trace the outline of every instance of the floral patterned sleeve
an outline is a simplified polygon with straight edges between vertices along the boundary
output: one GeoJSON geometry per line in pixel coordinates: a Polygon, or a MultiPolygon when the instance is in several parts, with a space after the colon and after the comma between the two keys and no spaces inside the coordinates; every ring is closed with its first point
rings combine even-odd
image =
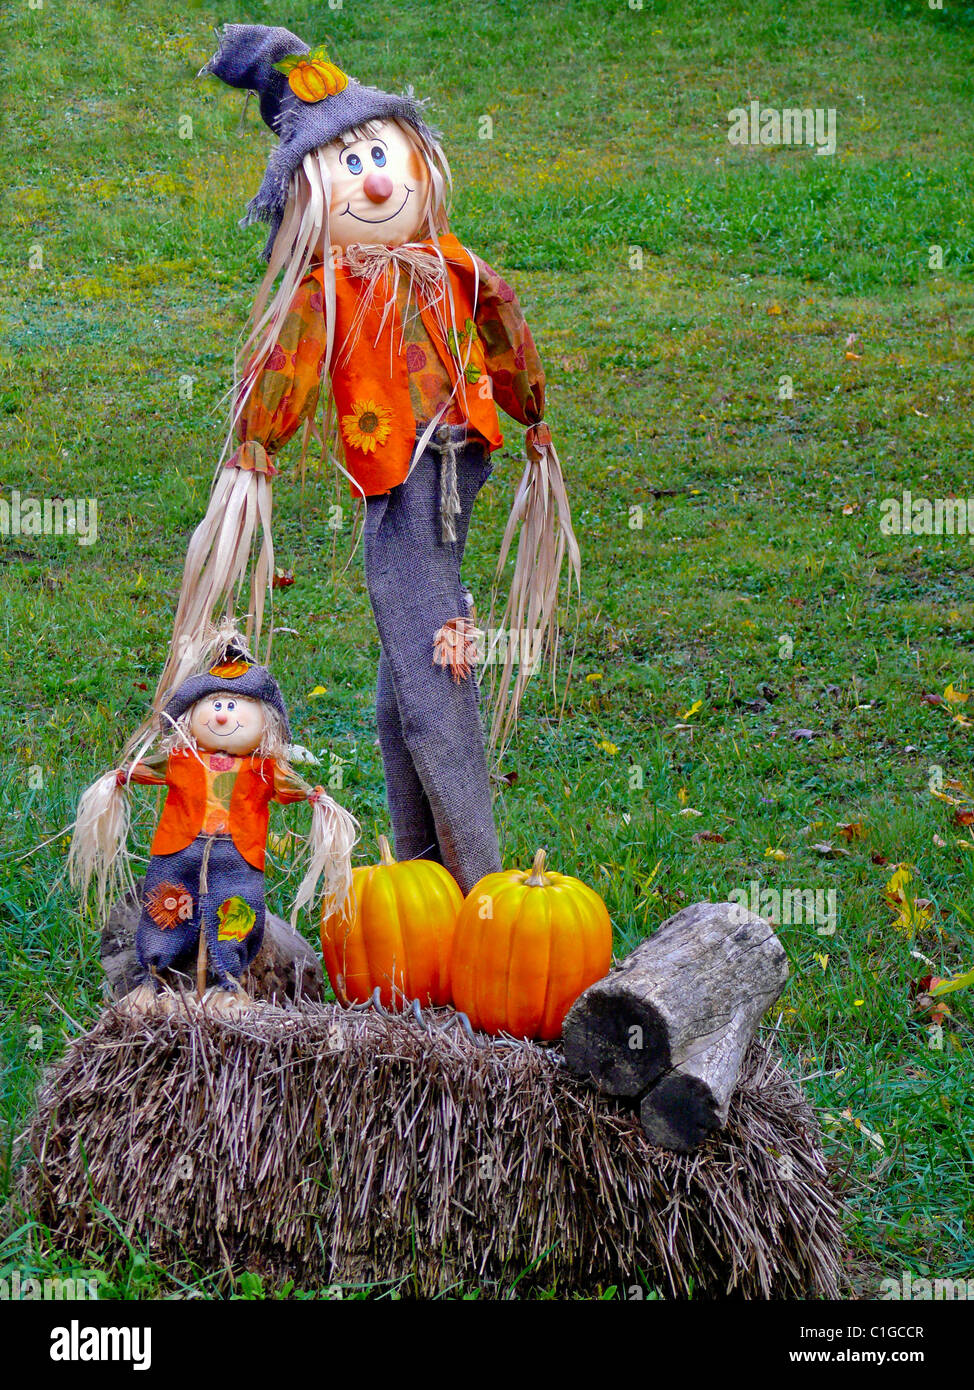
{"type": "Polygon", "coordinates": [[[474,257],[479,273],[476,325],[485,349],[485,365],[492,384],[494,400],[508,415],[527,426],[540,422],[544,416],[545,377],[533,338],[514,291],[497,272],[478,257],[474,257]]]}
{"type": "Polygon", "coordinates": [[[272,759],[274,765],[273,770],[274,786],[273,799],[284,804],[307,800],[313,789],[293,768],[277,761],[272,759]]]}
{"type": "Polygon", "coordinates": [[[151,785],[166,785],[166,770],[168,766],[168,754],[158,752],[149,754],[144,757],[127,771],[127,779],[138,784],[151,785]]]}
{"type": "Polygon", "coordinates": [[[323,361],[326,348],[322,289],[316,278],[309,272],[299,286],[282,327],[278,340],[250,390],[236,423],[236,434],[241,445],[229,463],[242,467],[274,471],[273,458],[315,409],[320,395],[323,361]]]}

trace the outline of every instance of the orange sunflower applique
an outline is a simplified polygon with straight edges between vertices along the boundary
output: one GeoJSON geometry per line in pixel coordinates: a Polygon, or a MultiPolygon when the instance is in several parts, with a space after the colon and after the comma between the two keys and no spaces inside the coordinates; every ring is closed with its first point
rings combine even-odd
{"type": "Polygon", "coordinates": [[[172,929],[181,921],[186,921],[192,919],[194,907],[192,895],[180,884],[164,883],[158,885],[146,895],[145,904],[147,912],[156,925],[163,929],[172,929]]]}
{"type": "Polygon", "coordinates": [[[371,453],[386,443],[392,431],[393,414],[391,410],[370,399],[353,402],[352,412],[341,416],[342,432],[347,443],[365,453],[371,453]]]}

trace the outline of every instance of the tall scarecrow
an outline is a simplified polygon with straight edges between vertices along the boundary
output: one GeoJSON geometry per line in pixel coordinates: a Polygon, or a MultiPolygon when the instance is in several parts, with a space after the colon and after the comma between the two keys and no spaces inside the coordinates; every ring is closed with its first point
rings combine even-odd
{"type": "Polygon", "coordinates": [[[445,206],[451,174],[444,154],[416,99],[359,84],[284,28],[229,24],[204,72],[258,96],[261,116],[279,138],[242,225],[261,219],[271,225],[263,256],[269,262],[238,361],[231,435],[206,516],[189,544],[172,649],[156,698],[185,675],[185,660],[211,615],[233,608],[249,575],[253,625],[259,633],[273,558],[269,518],[278,451],[304,425],[304,448],[314,432],[326,454],[337,437],[336,462],[364,507],[364,561],[368,591],[381,643],[377,682],[377,723],[397,856],[435,858],[450,870],[464,892],[500,864],[474,662],[494,654],[481,651],[460,567],[475,497],[491,473],[491,455],[502,443],[497,406],[527,427],[527,463],[502,544],[499,571],[521,524],[511,592],[497,632],[503,633],[491,740],[504,746],[533,663],[517,659],[526,635],[532,652],[557,649],[556,609],[563,561],[577,582],[579,559],[561,470],[544,417],[544,373],[514,290],[449,232],[445,206]]]}

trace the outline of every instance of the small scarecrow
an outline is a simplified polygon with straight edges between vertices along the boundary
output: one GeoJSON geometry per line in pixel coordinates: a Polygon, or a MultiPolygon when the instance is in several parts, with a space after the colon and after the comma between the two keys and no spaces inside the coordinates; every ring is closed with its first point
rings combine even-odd
{"type": "Polygon", "coordinates": [[[229,24],[204,72],[258,96],[261,116],[279,138],[243,224],[262,219],[271,225],[264,256],[269,263],[240,356],[231,435],[206,516],[189,546],[170,657],[159,689],[182,677],[181,643],[193,644],[211,615],[233,603],[250,565],[253,623],[259,633],[273,560],[270,526],[272,486],[278,451],[304,424],[304,452],[314,431],[365,506],[363,563],[381,645],[377,681],[377,723],[397,857],[436,859],[448,868],[464,891],[501,866],[473,661],[493,661],[499,652],[482,652],[460,568],[474,500],[491,473],[491,455],[503,442],[496,406],[527,427],[527,463],[501,547],[499,573],[522,522],[510,597],[497,631],[505,634],[491,736],[503,748],[534,662],[516,662],[520,645],[557,652],[556,611],[563,560],[569,564],[569,592],[579,573],[579,555],[560,466],[543,415],[545,378],[531,334],[512,288],[449,232],[445,200],[451,176],[445,156],[416,99],[359,84],[284,28],[229,24]],[[321,395],[326,403],[320,429],[313,422],[321,395]]]}
{"type": "Polygon", "coordinates": [[[155,1006],[163,971],[187,966],[195,955],[198,997],[202,997],[209,969],[216,985],[208,1000],[215,1011],[235,1013],[251,1002],[239,981],[261,948],[265,919],[264,873],[270,802],[310,802],[313,808],[309,866],[295,901],[292,922],[299,908],[314,898],[319,878],[324,874],[326,906],[344,903],[351,885],[350,858],[356,823],[319,787],[311,787],[288,765],[289,720],[280,688],[267,668],[255,663],[239,637],[234,637],[214,665],[182,682],[164,705],[158,747],[154,736],[130,765],[104,775],[85,792],[80,803],[69,860],[72,881],[85,892],[94,875],[103,911],[113,889],[131,884],[126,846],[128,826],[127,786],[134,783],[167,787],[165,804],[152,842],[135,945],[143,979],[126,1000],[135,1009],[155,1006]]]}

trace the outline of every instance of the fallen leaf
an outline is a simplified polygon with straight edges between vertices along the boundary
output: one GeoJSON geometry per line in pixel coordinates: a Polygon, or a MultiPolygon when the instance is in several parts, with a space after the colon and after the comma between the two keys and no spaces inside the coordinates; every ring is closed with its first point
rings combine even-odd
{"type": "Polygon", "coordinates": [[[942,978],[931,974],[928,974],[911,984],[911,990],[916,1011],[929,1019],[930,1023],[935,1026],[942,1024],[951,1011],[947,1005],[939,1003],[934,997],[934,990],[945,982],[942,978]]]}
{"type": "Polygon", "coordinates": [[[821,842],[810,845],[811,849],[824,857],[849,856],[849,851],[830,842],[821,842]]]}
{"type": "Polygon", "coordinates": [[[946,687],[943,693],[943,700],[950,704],[958,704],[967,702],[970,697],[969,693],[956,690],[952,683],[946,687]]]}
{"type": "Polygon", "coordinates": [[[867,832],[863,821],[856,821],[845,823],[837,823],[837,829],[843,838],[848,841],[863,838],[867,832]]]}
{"type": "Polygon", "coordinates": [[[677,812],[681,816],[702,817],[703,813],[691,807],[687,807],[677,812]]]}
{"type": "Polygon", "coordinates": [[[956,824],[963,826],[967,826],[974,825],[974,809],[970,808],[955,808],[953,814],[953,818],[956,824]]]}
{"type": "Polygon", "coordinates": [[[799,728],[791,731],[790,735],[793,739],[809,741],[816,737],[815,732],[810,729],[799,728]]]}
{"type": "Polygon", "coordinates": [[[904,898],[903,890],[908,883],[912,881],[913,875],[905,864],[897,864],[893,874],[885,886],[885,894],[888,902],[893,906],[898,905],[904,898]]]}
{"type": "Polygon", "coordinates": [[[726,843],[726,839],[721,833],[713,831],[703,831],[695,833],[692,837],[692,841],[696,843],[726,843]]]}
{"type": "Polygon", "coordinates": [[[694,715],[703,707],[703,700],[696,700],[680,717],[681,721],[685,721],[694,715]]]}

